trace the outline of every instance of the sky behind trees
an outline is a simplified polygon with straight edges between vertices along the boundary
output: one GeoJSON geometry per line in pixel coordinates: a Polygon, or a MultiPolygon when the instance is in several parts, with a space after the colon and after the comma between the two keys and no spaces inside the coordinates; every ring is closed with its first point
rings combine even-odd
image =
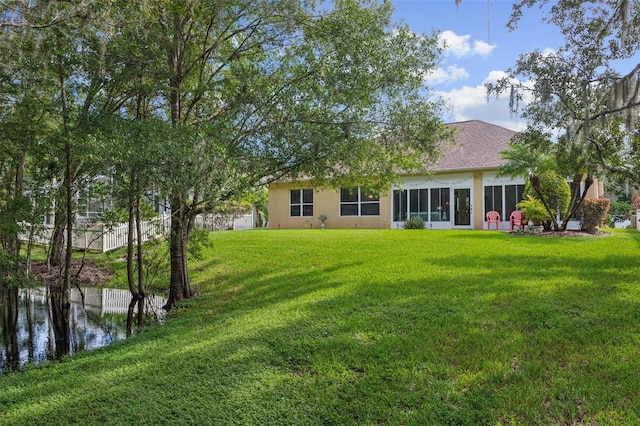
{"type": "Polygon", "coordinates": [[[429,83],[443,98],[448,100],[452,110],[446,121],[458,121],[478,119],[519,131],[526,127],[526,121],[513,115],[509,110],[507,95],[497,100],[492,96],[488,102],[484,82],[493,82],[504,75],[506,69],[514,65],[519,55],[537,49],[544,51],[557,49],[563,42],[562,34],[554,26],[542,22],[544,14],[539,8],[527,9],[517,28],[511,32],[506,28],[513,2],[500,0],[464,0],[458,7],[453,0],[394,0],[394,18],[407,24],[414,31],[420,33],[439,32],[442,40],[446,40],[446,48],[440,68],[426,77],[429,83]]]}

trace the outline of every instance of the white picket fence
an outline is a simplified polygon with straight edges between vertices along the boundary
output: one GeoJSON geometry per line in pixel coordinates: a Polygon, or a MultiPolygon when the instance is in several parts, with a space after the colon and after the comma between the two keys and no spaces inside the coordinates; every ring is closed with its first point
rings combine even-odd
{"type": "Polygon", "coordinates": [[[240,230],[253,229],[255,226],[255,218],[253,213],[237,217],[212,214],[202,214],[195,217],[195,225],[196,227],[210,231],[235,230],[240,230]]]}
{"type": "MultiPolygon", "coordinates": [[[[126,246],[128,235],[128,224],[121,224],[111,227],[106,226],[103,224],[96,224],[85,227],[77,224],[73,233],[72,247],[76,249],[85,250],[94,250],[104,252],[111,251],[126,246]]],[[[141,224],[142,238],[143,242],[159,238],[168,234],[170,227],[170,215],[164,214],[152,220],[145,221],[141,224]]],[[[42,244],[49,244],[53,233],[54,225],[40,225],[38,230],[34,236],[34,242],[42,244]]],[[[29,224],[23,224],[24,231],[21,235],[22,241],[27,241],[29,237],[28,232],[29,228],[29,224]]],[[[137,240],[137,235],[134,235],[134,239],[137,240]]]]}
{"type": "MultiPolygon", "coordinates": [[[[128,237],[128,224],[120,224],[113,227],[98,224],[86,227],[78,226],[74,229],[72,245],[75,249],[108,252],[126,246],[128,237]]],[[[195,226],[211,231],[215,231],[231,229],[235,230],[250,229],[254,228],[254,218],[251,213],[237,218],[227,217],[220,217],[213,215],[200,215],[196,217],[195,226]]],[[[152,220],[146,221],[141,224],[142,241],[144,242],[168,235],[170,231],[170,214],[163,214],[152,220]]],[[[40,229],[34,236],[34,242],[41,244],[49,244],[54,229],[53,225],[40,225],[40,229]]],[[[24,231],[21,235],[22,241],[27,241],[29,237],[28,233],[29,225],[23,224],[24,231]]],[[[137,235],[134,235],[134,240],[137,241],[137,235]]]]}

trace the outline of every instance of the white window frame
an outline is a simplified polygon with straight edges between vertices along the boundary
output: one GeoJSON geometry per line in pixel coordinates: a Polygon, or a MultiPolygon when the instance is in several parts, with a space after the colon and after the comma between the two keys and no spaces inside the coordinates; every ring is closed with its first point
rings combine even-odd
{"type": "Polygon", "coordinates": [[[380,217],[380,197],[376,196],[372,198],[366,198],[370,193],[367,192],[360,187],[355,188],[340,188],[340,217],[380,217]],[[343,191],[353,191],[357,189],[357,201],[343,201],[343,191]],[[377,214],[362,214],[363,206],[372,206],[377,204],[377,214]],[[343,214],[343,207],[348,205],[351,206],[357,206],[357,214],[343,214]]]}
{"type": "Polygon", "coordinates": [[[298,218],[313,217],[313,189],[305,188],[299,189],[291,189],[289,195],[290,206],[289,211],[290,217],[294,218],[298,218]],[[311,201],[306,202],[304,197],[305,191],[309,191],[311,194],[311,201]],[[298,192],[299,202],[294,203],[292,198],[295,192],[298,192]],[[293,207],[299,208],[299,213],[301,214],[296,215],[292,214],[293,207]],[[311,214],[305,214],[305,207],[311,207],[311,214]]]}

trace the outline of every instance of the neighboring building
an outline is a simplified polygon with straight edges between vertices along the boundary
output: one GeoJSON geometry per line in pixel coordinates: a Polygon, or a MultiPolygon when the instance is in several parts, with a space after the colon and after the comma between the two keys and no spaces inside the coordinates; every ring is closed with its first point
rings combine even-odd
{"type": "MultiPolygon", "coordinates": [[[[509,216],[522,198],[525,183],[523,178],[496,177],[498,167],[504,162],[499,152],[507,149],[516,132],[478,120],[448,124],[455,129],[454,143],[445,147],[438,161],[430,167],[426,165],[424,174],[406,174],[401,176],[399,184],[391,189],[389,193],[378,197],[361,188],[342,188],[338,190],[316,190],[306,181],[272,183],[269,187],[269,228],[317,228],[321,226],[320,215],[326,215],[325,225],[329,228],[401,228],[408,217],[421,216],[429,229],[486,229],[485,213],[493,209],[501,214],[501,229],[509,229],[509,216]]],[[[602,184],[597,181],[590,189],[588,197],[598,197],[603,193],[602,184]]]]}

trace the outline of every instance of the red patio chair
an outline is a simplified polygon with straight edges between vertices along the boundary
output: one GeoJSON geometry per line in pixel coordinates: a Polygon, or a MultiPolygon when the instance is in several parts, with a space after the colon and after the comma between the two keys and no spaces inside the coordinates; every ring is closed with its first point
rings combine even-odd
{"type": "Polygon", "coordinates": [[[525,218],[522,212],[518,210],[514,211],[510,214],[510,230],[513,231],[515,227],[519,227],[520,230],[524,230],[525,218]]]}
{"type": "Polygon", "coordinates": [[[486,213],[487,226],[487,230],[491,228],[491,224],[494,223],[496,224],[496,229],[500,231],[500,223],[501,219],[500,218],[500,214],[496,211],[493,210],[486,213]]]}

